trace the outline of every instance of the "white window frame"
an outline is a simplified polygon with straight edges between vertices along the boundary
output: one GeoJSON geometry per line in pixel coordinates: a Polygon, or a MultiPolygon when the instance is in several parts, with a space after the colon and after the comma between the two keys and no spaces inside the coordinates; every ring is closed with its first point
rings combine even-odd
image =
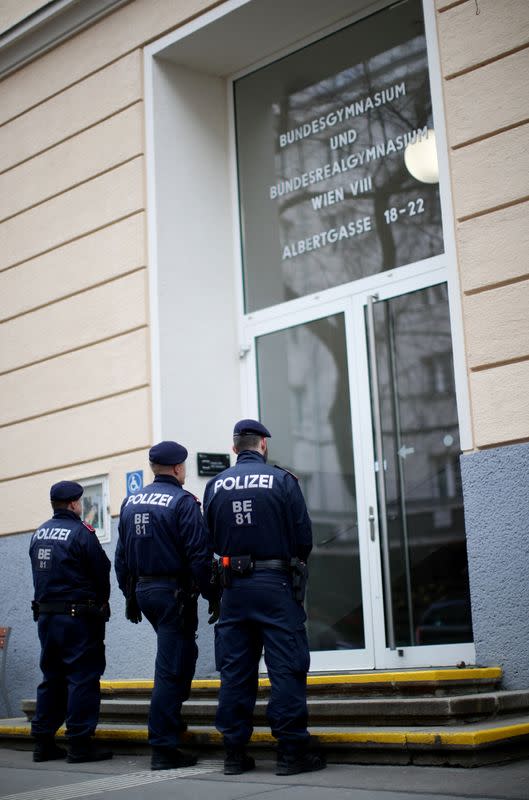
{"type": "MultiPolygon", "coordinates": [[[[233,85],[235,81],[297,50],[393,4],[390,0],[376,2],[337,24],[312,35],[232,76],[228,83],[229,115],[233,206],[236,210],[233,234],[237,273],[239,277],[237,296],[239,311],[239,334],[242,352],[249,353],[252,345],[254,327],[294,311],[310,310],[315,304],[361,293],[367,289],[374,292],[383,291],[388,281],[412,279],[437,270],[444,270],[448,289],[452,338],[452,346],[461,451],[473,449],[473,440],[464,338],[460,280],[458,271],[453,209],[443,97],[440,58],[438,47],[434,0],[422,0],[434,130],[436,135],[440,181],[440,197],[444,250],[442,254],[327,289],[289,301],[247,313],[244,309],[243,270],[239,211],[240,205],[237,176],[234,94],[233,85]]],[[[254,375],[249,358],[242,365],[242,406],[257,414],[253,387],[254,375]]]]}
{"type": "MultiPolygon", "coordinates": [[[[258,337],[329,314],[333,305],[343,303],[361,306],[367,294],[376,293],[381,299],[446,282],[448,289],[456,401],[458,412],[460,446],[463,451],[472,447],[472,433],[464,345],[460,288],[457,261],[441,78],[434,7],[430,0],[422,0],[434,129],[436,133],[440,179],[440,199],[443,233],[444,253],[288,301],[246,313],[244,307],[242,249],[239,213],[234,216],[234,251],[237,255],[239,322],[241,349],[245,354],[242,364],[242,404],[250,416],[258,416],[258,375],[255,343],[258,337]]],[[[361,558],[362,575],[366,577],[362,591],[365,626],[365,649],[357,651],[312,652],[311,657],[311,671],[331,669],[406,668],[422,666],[451,665],[460,661],[475,663],[475,643],[399,648],[391,652],[386,643],[382,602],[382,584],[381,561],[377,543],[361,558]]],[[[362,446],[355,447],[355,472],[359,493],[357,500],[361,512],[365,477],[366,453],[372,449],[370,404],[362,409],[364,438],[362,446]]],[[[230,138],[233,185],[232,193],[234,208],[240,209],[240,199],[238,191],[234,96],[233,85],[234,81],[254,71],[255,66],[232,77],[228,87],[230,138]]],[[[258,66],[265,66],[324,36],[323,31],[262,62],[258,66]]],[[[341,21],[335,31],[363,18],[375,9],[370,9],[352,19],[341,21]]],[[[360,378],[362,385],[368,385],[367,362],[360,378]]],[[[369,504],[376,509],[377,505],[372,475],[372,494],[369,504]]],[[[361,548],[368,541],[366,532],[358,541],[361,548]]],[[[364,316],[357,313],[355,318],[357,325],[364,316]]],[[[372,463],[375,457],[371,452],[366,461],[372,463]]],[[[356,330],[356,338],[360,340],[363,330],[356,330]]],[[[352,409],[353,428],[356,409],[352,409]]]]}

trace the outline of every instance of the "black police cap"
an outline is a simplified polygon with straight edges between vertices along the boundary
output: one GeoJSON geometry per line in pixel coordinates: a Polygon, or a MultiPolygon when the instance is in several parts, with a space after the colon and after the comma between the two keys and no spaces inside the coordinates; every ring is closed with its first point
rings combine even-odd
{"type": "Polygon", "coordinates": [[[50,499],[52,502],[59,501],[70,502],[78,499],[82,496],[84,489],[79,483],[71,481],[60,481],[60,482],[53,484],[50,489],[50,499]]]}
{"type": "Polygon", "coordinates": [[[163,465],[173,466],[184,462],[188,455],[187,449],[179,443],[172,441],[163,441],[150,448],[149,452],[149,459],[151,463],[163,465]]]}
{"type": "Polygon", "coordinates": [[[271,438],[271,434],[268,429],[257,420],[251,419],[244,419],[237,422],[234,427],[233,435],[256,434],[263,437],[271,438]]]}

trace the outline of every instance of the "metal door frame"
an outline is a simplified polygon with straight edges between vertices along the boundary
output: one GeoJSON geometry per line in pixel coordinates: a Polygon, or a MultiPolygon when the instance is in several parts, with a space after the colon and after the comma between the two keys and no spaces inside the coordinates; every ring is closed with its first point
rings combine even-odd
{"type": "Polygon", "coordinates": [[[387,300],[448,281],[446,268],[436,267],[381,285],[380,276],[373,276],[372,289],[366,288],[366,281],[362,281],[362,287],[356,292],[343,293],[341,297],[312,304],[303,303],[303,307],[263,319],[253,320],[248,316],[245,321],[244,340],[247,344],[243,356],[245,364],[247,393],[246,404],[251,414],[257,416],[259,412],[258,389],[258,374],[255,341],[261,336],[340,313],[344,314],[347,357],[350,391],[350,402],[358,524],[359,550],[365,642],[365,650],[316,651],[311,653],[311,672],[381,668],[401,668],[454,665],[460,662],[471,663],[475,662],[475,649],[473,643],[411,646],[397,649],[386,644],[386,635],[382,564],[380,544],[381,528],[378,510],[378,496],[375,465],[376,458],[372,432],[372,407],[368,360],[369,345],[365,321],[365,310],[370,298],[375,295],[378,301],[387,300]]]}
{"type": "MultiPolygon", "coordinates": [[[[473,643],[466,643],[394,647],[393,642],[386,642],[385,615],[380,539],[383,532],[378,512],[377,474],[375,470],[376,456],[372,433],[373,410],[371,399],[368,353],[369,346],[365,321],[365,313],[370,297],[376,296],[376,301],[384,301],[416,291],[447,282],[446,270],[439,270],[430,274],[424,273],[375,290],[362,293],[353,298],[355,328],[354,332],[355,342],[365,342],[364,347],[359,347],[356,360],[358,386],[363,388],[360,401],[360,429],[363,435],[362,449],[365,454],[365,485],[367,496],[367,506],[374,509],[376,536],[370,538],[368,544],[370,564],[370,574],[375,578],[371,588],[373,616],[374,661],[376,668],[404,668],[428,666],[449,666],[462,662],[475,663],[475,647],[473,643]]],[[[388,630],[388,639],[393,638],[388,630]]]]}
{"type": "MultiPolygon", "coordinates": [[[[311,672],[371,669],[375,668],[374,653],[374,632],[372,622],[370,560],[367,544],[370,525],[365,505],[364,468],[364,455],[361,451],[362,441],[358,403],[354,403],[354,393],[350,390],[350,408],[353,437],[353,446],[358,524],[358,537],[360,570],[362,585],[361,590],[364,625],[365,649],[359,650],[311,651],[311,672]]],[[[353,377],[357,372],[354,349],[351,345],[351,333],[353,325],[353,311],[350,298],[345,296],[338,299],[313,305],[311,309],[303,309],[283,314],[272,319],[257,321],[253,324],[248,324],[245,331],[248,348],[245,367],[252,376],[248,382],[248,407],[256,417],[259,412],[258,389],[258,375],[255,340],[266,334],[281,331],[340,313],[344,314],[347,361],[351,390],[354,386],[353,377]]]]}
{"type": "MultiPolygon", "coordinates": [[[[464,346],[461,294],[458,274],[445,121],[442,94],[442,85],[434,0],[422,0],[423,5],[430,85],[440,173],[440,199],[445,253],[436,256],[256,311],[244,313],[240,219],[235,213],[232,235],[236,257],[234,281],[237,298],[241,369],[241,408],[251,414],[258,414],[257,377],[255,337],[342,311],[345,315],[347,353],[349,372],[359,534],[360,559],[366,650],[362,651],[332,651],[312,653],[311,671],[323,671],[455,664],[462,660],[471,663],[475,661],[474,645],[446,645],[405,648],[393,651],[386,647],[381,566],[378,543],[378,518],[373,445],[371,430],[371,407],[364,309],[369,295],[377,294],[381,300],[444,282],[448,284],[456,393],[461,449],[468,450],[473,446],[469,393],[464,346]],[[373,525],[375,532],[375,542],[369,537],[373,525]]],[[[233,81],[252,70],[244,70],[227,81],[227,100],[231,147],[232,200],[234,209],[239,208],[233,96],[233,81]]],[[[299,42],[280,53],[285,56],[304,43],[299,42]]],[[[260,61],[259,66],[275,61],[278,53],[260,61]]],[[[390,5],[389,0],[381,0],[380,9],[390,5]]],[[[354,16],[361,20],[371,9],[354,16]]],[[[309,37],[306,43],[317,40],[320,34],[309,37]]],[[[338,30],[348,22],[334,26],[338,30]]]]}

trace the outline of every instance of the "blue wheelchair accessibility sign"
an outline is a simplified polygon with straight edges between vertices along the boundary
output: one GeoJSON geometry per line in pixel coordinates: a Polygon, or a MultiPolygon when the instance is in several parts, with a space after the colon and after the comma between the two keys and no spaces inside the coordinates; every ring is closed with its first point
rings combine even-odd
{"type": "Polygon", "coordinates": [[[126,488],[127,496],[134,494],[143,488],[143,470],[134,471],[126,473],[126,488]]]}

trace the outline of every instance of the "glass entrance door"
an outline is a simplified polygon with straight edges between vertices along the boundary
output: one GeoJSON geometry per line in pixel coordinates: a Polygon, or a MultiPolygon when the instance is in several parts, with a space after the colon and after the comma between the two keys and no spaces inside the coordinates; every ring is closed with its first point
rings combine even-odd
{"type": "Polygon", "coordinates": [[[388,665],[456,663],[473,659],[472,633],[462,492],[459,466],[460,444],[454,378],[448,297],[446,282],[385,298],[369,293],[363,300],[368,354],[371,422],[374,453],[374,469],[377,492],[379,548],[383,588],[384,626],[378,628],[376,660],[388,665]]]}
{"type": "Polygon", "coordinates": [[[473,659],[463,508],[459,470],[459,440],[446,283],[433,284],[423,277],[424,288],[388,289],[377,294],[366,292],[324,304],[316,311],[299,311],[254,328],[256,383],[255,408],[274,435],[270,442],[270,459],[297,474],[313,521],[314,545],[306,604],[312,671],[452,664],[473,659]]]}
{"type": "Polygon", "coordinates": [[[350,374],[345,304],[338,305],[333,313],[289,326],[257,337],[256,343],[259,413],[274,433],[269,445],[271,459],[297,475],[306,499],[313,525],[314,548],[310,561],[310,579],[306,599],[309,641],[312,653],[312,669],[373,667],[372,641],[367,642],[363,593],[369,584],[362,577],[367,567],[367,554],[361,544],[359,533],[359,507],[355,463],[352,417],[352,397],[356,390],[350,374]]]}

